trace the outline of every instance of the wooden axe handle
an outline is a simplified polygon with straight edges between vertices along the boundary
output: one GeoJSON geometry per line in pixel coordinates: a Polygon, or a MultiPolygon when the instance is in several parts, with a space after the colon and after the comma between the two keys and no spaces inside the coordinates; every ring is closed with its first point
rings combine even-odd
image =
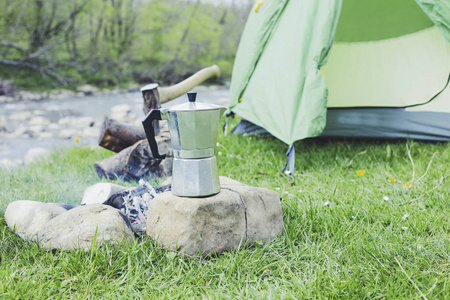
{"type": "Polygon", "coordinates": [[[196,86],[213,76],[218,77],[220,76],[220,70],[217,64],[209,67],[202,69],[190,77],[179,83],[170,87],[158,88],[159,97],[160,103],[164,103],[174,99],[186,93],[196,86]]]}

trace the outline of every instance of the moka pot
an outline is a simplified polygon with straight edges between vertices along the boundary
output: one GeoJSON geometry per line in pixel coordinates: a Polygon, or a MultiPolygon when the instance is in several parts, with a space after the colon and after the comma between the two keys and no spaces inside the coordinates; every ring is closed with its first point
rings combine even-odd
{"type": "Polygon", "coordinates": [[[196,93],[188,93],[189,102],[184,103],[170,108],[152,109],[142,121],[153,157],[164,159],[166,154],[159,154],[153,124],[153,120],[167,120],[174,156],[172,174],[172,193],[179,196],[191,197],[208,196],[216,194],[220,191],[220,186],[215,149],[217,138],[220,118],[227,108],[215,105],[199,103],[195,102],[196,98],[196,93]]]}

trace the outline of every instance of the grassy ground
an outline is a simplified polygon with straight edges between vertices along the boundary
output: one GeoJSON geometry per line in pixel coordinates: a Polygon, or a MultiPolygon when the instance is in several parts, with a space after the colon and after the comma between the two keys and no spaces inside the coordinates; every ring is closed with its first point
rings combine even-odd
{"type": "Polygon", "coordinates": [[[51,158],[31,167],[10,171],[0,170],[0,298],[28,299],[32,298],[210,298],[214,299],[231,298],[281,299],[312,298],[365,298],[410,299],[417,297],[432,299],[450,299],[450,177],[450,143],[428,143],[409,141],[325,140],[314,139],[296,143],[296,174],[289,176],[279,174],[285,160],[286,145],[271,138],[220,136],[217,149],[220,174],[231,177],[247,184],[276,190],[282,198],[285,229],[283,235],[269,244],[237,249],[209,259],[184,257],[162,249],[147,239],[115,249],[105,246],[86,252],[44,252],[34,243],[23,241],[7,228],[3,215],[9,202],[20,199],[29,199],[47,202],[80,203],[84,188],[99,181],[93,169],[94,162],[111,154],[107,151],[76,147],[55,153],[51,158]]]}

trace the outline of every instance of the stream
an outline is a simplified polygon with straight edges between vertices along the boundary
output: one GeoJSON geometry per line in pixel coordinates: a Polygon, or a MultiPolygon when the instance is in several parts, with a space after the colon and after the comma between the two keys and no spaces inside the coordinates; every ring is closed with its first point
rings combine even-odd
{"type": "MultiPolygon", "coordinates": [[[[133,122],[138,123],[143,119],[144,115],[142,109],[142,96],[140,92],[121,94],[109,94],[94,96],[88,96],[77,98],[53,99],[33,101],[21,101],[0,104],[0,162],[7,160],[21,163],[29,149],[38,147],[48,149],[52,149],[77,145],[97,146],[99,130],[105,115],[109,115],[112,107],[125,104],[129,106],[128,115],[133,122]],[[80,125],[79,123],[86,119],[90,119],[91,134],[84,138],[80,138],[78,143],[71,137],[62,137],[61,132],[80,125]],[[61,126],[63,120],[72,120],[73,124],[64,123],[64,127],[61,126]],[[94,133],[98,130],[97,137],[94,133]]],[[[198,87],[197,101],[201,102],[227,106],[229,90],[223,87],[208,88],[204,87],[198,87]]],[[[162,107],[169,107],[187,101],[187,97],[184,95],[162,105],[162,107]]]]}

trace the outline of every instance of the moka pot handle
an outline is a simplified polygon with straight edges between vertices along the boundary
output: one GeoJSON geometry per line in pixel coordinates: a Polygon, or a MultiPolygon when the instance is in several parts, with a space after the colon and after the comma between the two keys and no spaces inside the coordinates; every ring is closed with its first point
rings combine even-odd
{"type": "Polygon", "coordinates": [[[155,132],[153,124],[154,119],[155,120],[162,120],[161,113],[162,112],[158,109],[152,109],[147,115],[142,122],[147,138],[150,148],[154,158],[164,159],[166,156],[166,154],[159,154],[158,149],[157,143],[155,137],[155,132]]]}

